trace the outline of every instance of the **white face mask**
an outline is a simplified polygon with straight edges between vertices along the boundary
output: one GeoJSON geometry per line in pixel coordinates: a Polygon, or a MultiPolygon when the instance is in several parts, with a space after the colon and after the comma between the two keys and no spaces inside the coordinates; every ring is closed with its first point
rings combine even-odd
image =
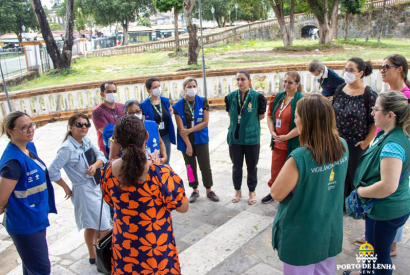
{"type": "Polygon", "coordinates": [[[323,77],[323,73],[322,71],[319,75],[315,76],[316,79],[319,80],[323,77]]]}
{"type": "Polygon", "coordinates": [[[142,113],[138,114],[135,114],[136,117],[142,120],[142,113]]]}
{"type": "Polygon", "coordinates": [[[159,97],[161,94],[161,87],[159,87],[157,88],[152,91],[152,95],[156,97],[159,97]]]}
{"type": "Polygon", "coordinates": [[[188,89],[187,90],[186,95],[190,97],[194,97],[196,95],[197,91],[198,90],[194,88],[190,88],[188,89]]]}
{"type": "Polygon", "coordinates": [[[350,84],[354,82],[356,79],[356,75],[354,73],[348,72],[344,74],[344,76],[346,83],[350,84]]]}
{"type": "Polygon", "coordinates": [[[112,103],[116,102],[116,101],[118,97],[117,93],[109,93],[107,94],[106,95],[105,100],[110,103],[112,103]]]}

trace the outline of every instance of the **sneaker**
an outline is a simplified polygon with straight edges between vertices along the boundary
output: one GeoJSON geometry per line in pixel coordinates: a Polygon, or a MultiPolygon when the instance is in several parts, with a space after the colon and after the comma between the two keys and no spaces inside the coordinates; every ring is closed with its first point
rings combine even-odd
{"type": "Polygon", "coordinates": [[[269,194],[266,196],[261,200],[263,204],[267,204],[273,202],[274,200],[271,195],[272,194],[269,194]]]}
{"type": "Polygon", "coordinates": [[[89,258],[89,263],[91,264],[95,264],[96,263],[96,259],[95,258],[93,259],[94,258],[89,258]]]}
{"type": "Polygon", "coordinates": [[[192,203],[196,202],[196,201],[200,196],[198,192],[192,192],[192,193],[189,199],[189,202],[192,203]]]}
{"type": "Polygon", "coordinates": [[[212,191],[211,191],[207,193],[207,197],[211,200],[215,202],[218,202],[219,201],[219,197],[212,191]]]}

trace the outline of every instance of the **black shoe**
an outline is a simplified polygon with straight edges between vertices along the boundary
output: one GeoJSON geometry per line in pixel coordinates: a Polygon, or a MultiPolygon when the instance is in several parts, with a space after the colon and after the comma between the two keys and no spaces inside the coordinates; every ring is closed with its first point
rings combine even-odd
{"type": "Polygon", "coordinates": [[[106,272],[104,272],[97,267],[97,271],[100,273],[106,274],[104,273],[106,272]]]}
{"type": "Polygon", "coordinates": [[[196,202],[196,201],[199,197],[200,196],[198,192],[192,192],[192,193],[189,199],[189,202],[192,203],[196,202]]]}
{"type": "Polygon", "coordinates": [[[89,263],[91,264],[95,264],[96,262],[96,260],[91,258],[89,258],[89,263]]]}
{"type": "Polygon", "coordinates": [[[218,196],[212,191],[211,191],[207,193],[207,197],[211,200],[215,202],[218,202],[220,200],[218,196]]]}
{"type": "Polygon", "coordinates": [[[273,202],[274,200],[270,194],[269,194],[266,196],[261,200],[263,204],[267,204],[273,202]]]}

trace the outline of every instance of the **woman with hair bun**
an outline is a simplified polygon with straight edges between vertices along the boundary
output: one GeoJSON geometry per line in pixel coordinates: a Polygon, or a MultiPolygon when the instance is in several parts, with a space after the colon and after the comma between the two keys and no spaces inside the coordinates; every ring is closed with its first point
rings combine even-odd
{"type": "Polygon", "coordinates": [[[188,211],[189,203],[186,197],[183,183],[180,177],[173,171],[171,167],[147,160],[145,150],[145,145],[148,135],[142,120],[133,115],[127,115],[117,120],[114,131],[114,139],[123,149],[122,157],[114,161],[109,161],[102,172],[101,187],[104,194],[104,200],[115,208],[112,244],[113,257],[112,262],[112,275],[127,274],[152,274],[154,269],[159,274],[181,274],[177,249],[174,236],[171,213],[172,209],[184,213],[188,211]]]}
{"type": "Polygon", "coordinates": [[[341,137],[345,139],[347,143],[349,151],[349,157],[348,170],[345,183],[344,197],[347,197],[354,190],[353,181],[355,174],[357,165],[360,158],[364,153],[373,139],[376,131],[374,123],[374,119],[371,113],[371,109],[375,104],[378,95],[370,86],[366,86],[362,81],[362,78],[371,74],[373,69],[372,65],[370,61],[366,62],[362,59],[357,57],[352,57],[347,63],[344,70],[344,75],[346,83],[342,84],[336,89],[333,100],[333,106],[336,117],[337,128],[341,137]]]}

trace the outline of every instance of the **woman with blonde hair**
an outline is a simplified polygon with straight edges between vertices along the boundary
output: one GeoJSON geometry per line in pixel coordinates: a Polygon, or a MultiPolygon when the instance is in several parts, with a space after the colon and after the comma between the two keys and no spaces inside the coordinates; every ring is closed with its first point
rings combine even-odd
{"type": "Polygon", "coordinates": [[[296,128],[299,134],[300,147],[292,151],[288,159],[271,187],[271,195],[279,204],[272,231],[272,247],[278,251],[278,255],[283,264],[283,275],[294,275],[317,274],[335,275],[335,256],[342,252],[343,234],[343,185],[347,170],[348,157],[347,144],[338,134],[334,113],[330,102],[324,97],[320,95],[311,95],[298,101],[295,114],[296,128]]]}
{"type": "Polygon", "coordinates": [[[207,99],[198,95],[198,90],[196,78],[191,77],[187,77],[183,83],[183,97],[172,106],[174,112],[178,130],[177,135],[177,149],[181,151],[184,157],[185,165],[190,165],[194,177],[194,181],[188,183],[193,190],[189,200],[193,204],[199,197],[197,169],[197,162],[201,171],[203,183],[206,189],[207,198],[215,202],[219,202],[219,197],[211,189],[213,185],[212,172],[210,162],[208,125],[209,119],[209,105],[207,99]]]}
{"type": "MultiPolygon", "coordinates": [[[[382,129],[377,135],[370,147],[362,157],[359,162],[354,180],[354,183],[364,210],[370,203],[374,204],[367,211],[365,219],[365,234],[367,242],[374,247],[374,254],[378,256],[376,262],[371,267],[360,274],[379,274],[388,275],[393,273],[392,263],[390,254],[392,244],[398,229],[405,224],[410,214],[410,192],[409,183],[410,161],[410,101],[402,92],[389,92],[380,94],[372,111],[376,126],[382,129]],[[375,271],[371,268],[378,265],[386,267],[375,271]]],[[[347,270],[344,274],[351,274],[347,270]]]]}
{"type": "MultiPolygon", "coordinates": [[[[268,104],[267,122],[271,135],[272,162],[271,163],[271,177],[267,185],[271,187],[289,155],[295,148],[299,147],[298,131],[294,122],[296,106],[297,102],[303,97],[300,75],[295,71],[285,73],[284,82],[284,91],[272,96],[268,104]]],[[[262,203],[269,203],[273,201],[272,196],[269,194],[262,199],[262,203]]]]}

